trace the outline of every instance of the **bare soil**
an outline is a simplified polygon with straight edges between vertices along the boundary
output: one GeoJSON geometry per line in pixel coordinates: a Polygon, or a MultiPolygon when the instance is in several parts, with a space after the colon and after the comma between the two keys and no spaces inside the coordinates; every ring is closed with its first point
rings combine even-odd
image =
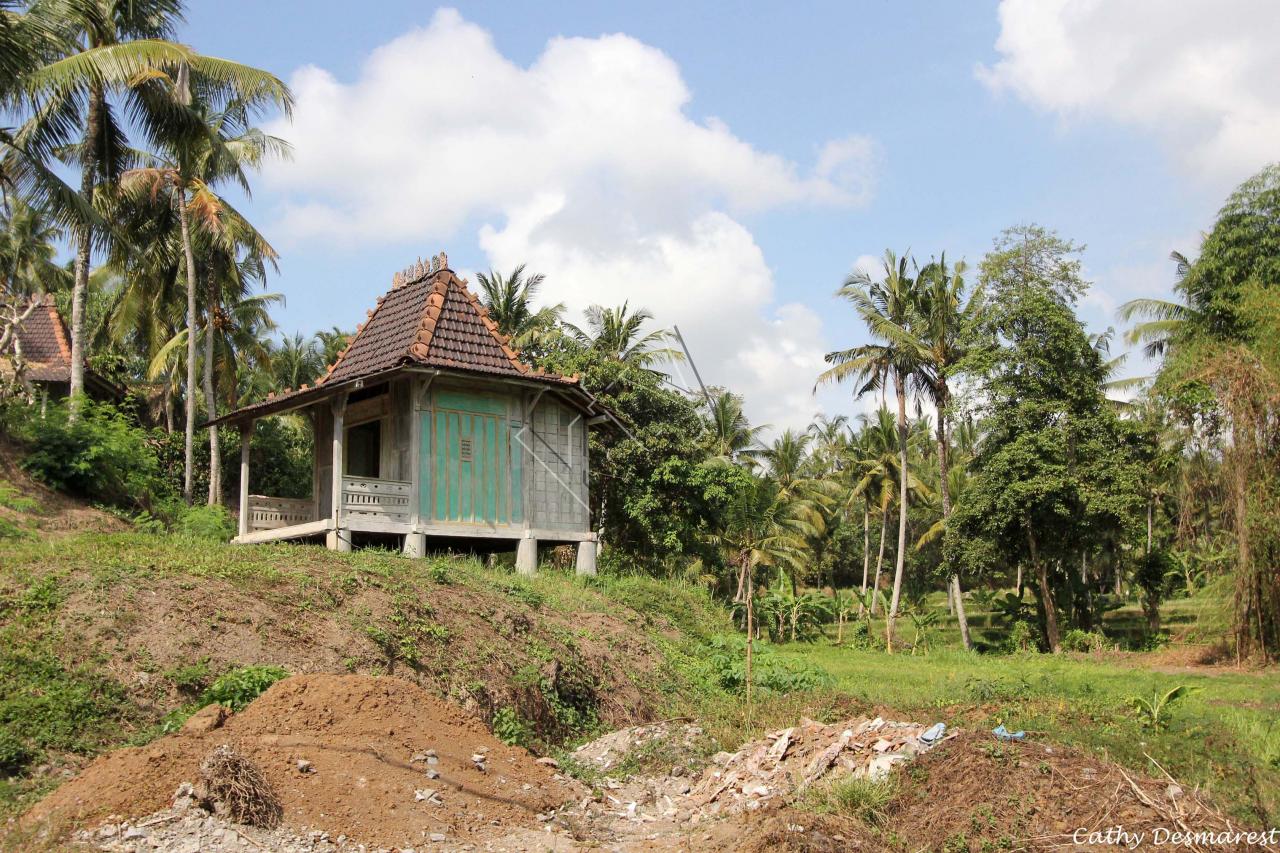
{"type": "Polygon", "coordinates": [[[492,834],[495,828],[538,827],[537,817],[572,797],[571,790],[525,750],[502,745],[479,721],[406,681],[391,677],[310,675],[290,678],[276,684],[241,713],[210,729],[208,716],[195,718],[187,729],[140,748],[125,748],[100,757],[32,809],[25,820],[90,825],[111,815],[135,819],[167,807],[180,784],[197,780],[200,761],[218,745],[229,744],[256,763],[281,797],[284,824],[297,831],[319,830],[378,846],[411,846],[425,843],[431,833],[445,833],[451,840],[492,834]]]}

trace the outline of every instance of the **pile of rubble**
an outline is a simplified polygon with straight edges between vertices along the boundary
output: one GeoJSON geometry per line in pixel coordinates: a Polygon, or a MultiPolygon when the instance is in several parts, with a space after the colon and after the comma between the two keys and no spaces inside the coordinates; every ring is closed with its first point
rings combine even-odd
{"type": "Polygon", "coordinates": [[[873,718],[826,725],[809,720],[746,744],[735,753],[718,752],[704,770],[691,772],[685,760],[653,775],[610,775],[610,771],[635,765],[636,751],[650,755],[692,755],[688,747],[706,741],[700,727],[665,723],[619,730],[583,746],[572,754],[576,762],[601,774],[595,784],[595,793],[558,812],[555,823],[582,837],[620,841],[639,836],[649,840],[687,832],[692,825],[714,828],[714,818],[751,812],[768,804],[783,804],[806,787],[838,774],[883,778],[895,766],[955,735],[943,734],[943,727],[873,718]]]}
{"type": "Polygon", "coordinates": [[[664,721],[651,724],[625,728],[604,735],[577,748],[571,755],[579,765],[606,775],[615,770],[621,762],[643,755],[653,761],[660,754],[677,756],[676,764],[682,763],[678,759],[693,759],[707,738],[702,728],[695,724],[664,721]]]}
{"type": "Polygon", "coordinates": [[[735,813],[756,809],[776,799],[785,799],[819,781],[834,771],[843,771],[843,775],[881,779],[887,776],[894,765],[906,761],[947,738],[941,726],[928,727],[917,723],[888,721],[878,717],[872,720],[852,721],[834,725],[825,725],[805,719],[800,725],[771,733],[761,740],[748,743],[735,753],[720,753],[689,795],[697,811],[706,816],[735,813]]]}

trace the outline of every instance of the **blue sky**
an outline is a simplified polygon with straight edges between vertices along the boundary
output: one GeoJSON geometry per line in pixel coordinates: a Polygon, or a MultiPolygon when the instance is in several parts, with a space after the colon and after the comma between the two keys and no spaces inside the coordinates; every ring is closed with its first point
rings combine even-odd
{"type": "Polygon", "coordinates": [[[755,418],[782,426],[804,423],[816,410],[860,412],[843,389],[809,395],[820,353],[861,342],[863,330],[832,293],[852,267],[890,248],[978,260],[1002,227],[1033,220],[1087,245],[1086,270],[1097,285],[1081,312],[1097,329],[1117,323],[1113,308],[1128,298],[1166,293],[1172,279],[1171,248],[1190,252],[1231,186],[1279,155],[1280,98],[1264,84],[1280,71],[1279,5],[1247,0],[1224,3],[1084,0],[763,4],[460,3],[442,10],[423,3],[250,2],[193,2],[182,38],[203,52],[266,67],[291,83],[300,99],[294,125],[272,124],[297,149],[293,164],[273,166],[260,179],[248,212],[282,251],[281,273],[270,285],[288,297],[280,322],[286,332],[356,324],[400,267],[443,248],[463,272],[525,260],[548,277],[547,295],[576,311],[591,303],[645,305],[684,330],[705,376],[744,392],[755,418]]]}

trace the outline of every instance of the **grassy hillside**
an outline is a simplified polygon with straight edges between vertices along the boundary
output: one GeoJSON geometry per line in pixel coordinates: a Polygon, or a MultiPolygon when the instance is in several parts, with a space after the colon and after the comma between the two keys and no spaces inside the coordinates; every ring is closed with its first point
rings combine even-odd
{"type": "Polygon", "coordinates": [[[0,784],[0,797],[10,810],[60,779],[59,769],[112,744],[149,740],[188,712],[218,675],[245,665],[272,665],[293,673],[316,671],[390,673],[409,678],[491,722],[509,741],[548,743],[664,713],[690,683],[680,648],[725,630],[727,618],[703,591],[641,577],[583,580],[551,569],[531,580],[467,559],[412,560],[373,550],[342,556],[318,548],[282,546],[236,547],[194,538],[113,532],[51,539],[33,537],[0,541],[0,770],[17,778],[0,784]]]}
{"type": "Polygon", "coordinates": [[[697,585],[638,576],[582,579],[548,566],[532,579],[464,557],[414,560],[375,550],[343,555],[317,548],[281,545],[234,547],[203,539],[129,532],[42,533],[23,520],[41,510],[28,504],[7,514],[24,534],[0,538],[0,780],[0,815],[14,813],[65,778],[88,756],[118,744],[144,742],[171,728],[194,709],[218,676],[257,664],[292,672],[395,673],[452,700],[488,722],[502,739],[547,750],[604,729],[660,718],[695,716],[715,738],[706,747],[731,746],[804,716],[830,721],[869,711],[984,729],[1000,723],[1029,730],[1038,739],[1095,749],[1137,770],[1155,773],[1147,754],[1185,783],[1207,786],[1222,805],[1249,822],[1277,819],[1280,790],[1280,679],[1276,674],[1173,665],[1158,657],[1115,652],[1071,655],[969,655],[949,648],[942,630],[929,653],[916,656],[834,646],[829,635],[813,643],[757,646],[753,707],[742,703],[743,642],[732,633],[727,611],[697,585]],[[1153,725],[1129,707],[1130,697],[1158,694],[1178,685],[1195,689],[1153,725]]]}

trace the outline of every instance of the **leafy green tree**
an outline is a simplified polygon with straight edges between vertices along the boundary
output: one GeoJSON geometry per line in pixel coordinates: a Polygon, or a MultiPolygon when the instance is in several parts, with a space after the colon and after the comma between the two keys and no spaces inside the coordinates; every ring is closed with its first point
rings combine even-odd
{"type": "Polygon", "coordinates": [[[1032,226],[1025,232],[1038,235],[1038,251],[1047,258],[997,250],[983,262],[984,272],[1001,292],[985,323],[993,343],[971,358],[968,366],[977,380],[984,433],[972,463],[970,484],[962,493],[946,534],[947,558],[977,571],[1024,560],[1033,570],[1046,646],[1056,652],[1061,647],[1056,589],[1069,579],[1068,566],[1078,565],[1090,539],[1105,536],[1123,526],[1143,500],[1142,467],[1126,427],[1107,404],[1102,388],[1107,375],[1101,358],[1072,309],[1079,265],[1057,256],[1075,247],[1032,226]]]}
{"type": "Polygon", "coordinates": [[[1201,321],[1198,327],[1211,338],[1230,339],[1246,334],[1250,319],[1245,307],[1246,287],[1251,284],[1265,288],[1280,287],[1280,162],[1269,166],[1243,183],[1231,194],[1201,246],[1199,256],[1187,271],[1179,286],[1201,321]]]}
{"type": "Polygon", "coordinates": [[[1280,577],[1273,571],[1280,554],[1280,519],[1274,509],[1280,502],[1280,457],[1275,427],[1280,397],[1280,248],[1280,165],[1275,163],[1243,183],[1231,194],[1178,285],[1188,310],[1170,341],[1154,390],[1176,413],[1189,446],[1181,464],[1182,504],[1179,535],[1199,527],[1197,552],[1212,556],[1215,538],[1231,541],[1235,551],[1235,594],[1234,641],[1239,658],[1257,652],[1265,658],[1274,655],[1280,640],[1280,577]],[[1229,496],[1225,506],[1217,506],[1222,492],[1229,496]]]}
{"type": "Polygon", "coordinates": [[[537,363],[561,374],[579,374],[583,385],[617,416],[623,427],[610,425],[590,432],[591,519],[610,552],[630,558],[641,566],[654,566],[676,557],[702,557],[708,565],[719,566],[718,550],[707,539],[718,526],[727,501],[750,479],[745,469],[711,458],[703,436],[704,421],[693,401],[665,387],[659,374],[632,363],[618,360],[563,336],[537,363]]]}

